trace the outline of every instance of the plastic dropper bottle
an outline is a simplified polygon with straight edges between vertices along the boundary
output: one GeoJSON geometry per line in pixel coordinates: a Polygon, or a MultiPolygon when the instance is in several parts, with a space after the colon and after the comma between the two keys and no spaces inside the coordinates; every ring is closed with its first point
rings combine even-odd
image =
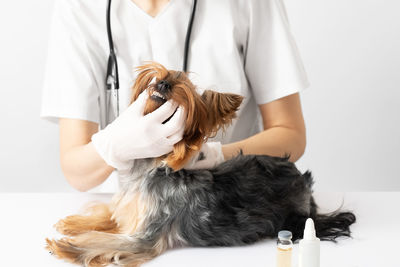
{"type": "Polygon", "coordinates": [[[308,218],[305,225],[304,234],[303,239],[299,243],[299,267],[320,267],[320,240],[316,237],[316,233],[313,220],[310,218],[308,218]]]}
{"type": "Polygon", "coordinates": [[[289,231],[283,230],[278,233],[277,250],[277,267],[291,267],[292,250],[293,244],[291,240],[293,234],[289,231]]]}

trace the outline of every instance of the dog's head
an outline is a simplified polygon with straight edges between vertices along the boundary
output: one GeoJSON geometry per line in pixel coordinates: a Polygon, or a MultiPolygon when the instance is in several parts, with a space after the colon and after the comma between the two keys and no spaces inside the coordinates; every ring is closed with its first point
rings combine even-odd
{"type": "Polygon", "coordinates": [[[187,115],[183,137],[181,141],[175,144],[172,152],[160,158],[161,160],[165,160],[168,166],[175,170],[181,169],[194,153],[200,149],[202,144],[210,137],[214,136],[219,129],[231,123],[232,119],[236,118],[236,113],[242,101],[243,97],[235,94],[223,93],[207,90],[201,95],[196,92],[196,88],[189,79],[185,72],[168,70],[160,64],[152,62],[136,68],[139,73],[132,89],[133,91],[131,103],[136,100],[140,93],[147,89],[149,94],[144,113],[147,114],[155,110],[168,100],[172,99],[181,106],[183,107],[187,115]]]}

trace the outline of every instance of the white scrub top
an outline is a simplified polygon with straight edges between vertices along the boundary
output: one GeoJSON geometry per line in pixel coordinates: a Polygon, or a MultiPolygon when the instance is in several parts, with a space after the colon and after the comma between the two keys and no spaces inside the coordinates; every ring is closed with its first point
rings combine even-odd
{"type": "MultiPolygon", "coordinates": [[[[198,0],[191,37],[188,64],[189,77],[197,87],[199,94],[206,89],[239,94],[245,97],[237,117],[224,133],[219,133],[212,141],[218,140],[224,144],[244,139],[257,133],[262,130],[262,122],[258,106],[300,91],[308,87],[309,83],[295,42],[291,32],[285,8],[282,0],[198,0]]],[[[98,123],[104,118],[105,76],[109,51],[106,28],[106,0],[56,0],[52,20],[42,99],[41,117],[57,123],[59,117],[87,120],[98,123]]],[[[137,74],[133,69],[148,60],[160,62],[168,69],[182,70],[185,38],[193,0],[171,0],[156,17],[150,16],[130,0],[113,0],[111,7],[111,25],[118,64],[120,83],[120,113],[128,107],[131,95],[131,89],[137,74]]]]}

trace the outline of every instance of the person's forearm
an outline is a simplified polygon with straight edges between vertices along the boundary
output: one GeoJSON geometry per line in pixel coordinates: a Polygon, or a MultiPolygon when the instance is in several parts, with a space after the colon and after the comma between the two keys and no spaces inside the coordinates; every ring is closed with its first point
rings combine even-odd
{"type": "Polygon", "coordinates": [[[61,166],[64,174],[69,183],[76,189],[80,191],[86,191],[104,182],[112,172],[114,168],[106,164],[96,151],[91,142],[88,143],[88,144],[71,148],[60,155],[61,159],[61,166]]]}
{"type": "Polygon", "coordinates": [[[293,129],[282,127],[273,127],[248,138],[234,143],[227,144],[222,146],[222,151],[226,160],[238,154],[241,149],[244,154],[260,154],[283,157],[286,154],[290,154],[290,161],[295,162],[303,155],[305,149],[306,143],[305,133],[293,129]]]}

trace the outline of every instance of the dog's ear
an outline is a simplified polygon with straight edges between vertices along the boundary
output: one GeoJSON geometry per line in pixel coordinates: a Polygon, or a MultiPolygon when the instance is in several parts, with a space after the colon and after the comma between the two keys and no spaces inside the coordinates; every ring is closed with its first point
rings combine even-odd
{"type": "Polygon", "coordinates": [[[231,123],[232,119],[236,118],[236,111],[238,110],[243,98],[242,96],[236,94],[226,93],[220,93],[210,90],[205,90],[202,95],[202,98],[208,110],[207,114],[207,118],[210,128],[210,136],[214,134],[222,127],[226,126],[231,123]]]}

